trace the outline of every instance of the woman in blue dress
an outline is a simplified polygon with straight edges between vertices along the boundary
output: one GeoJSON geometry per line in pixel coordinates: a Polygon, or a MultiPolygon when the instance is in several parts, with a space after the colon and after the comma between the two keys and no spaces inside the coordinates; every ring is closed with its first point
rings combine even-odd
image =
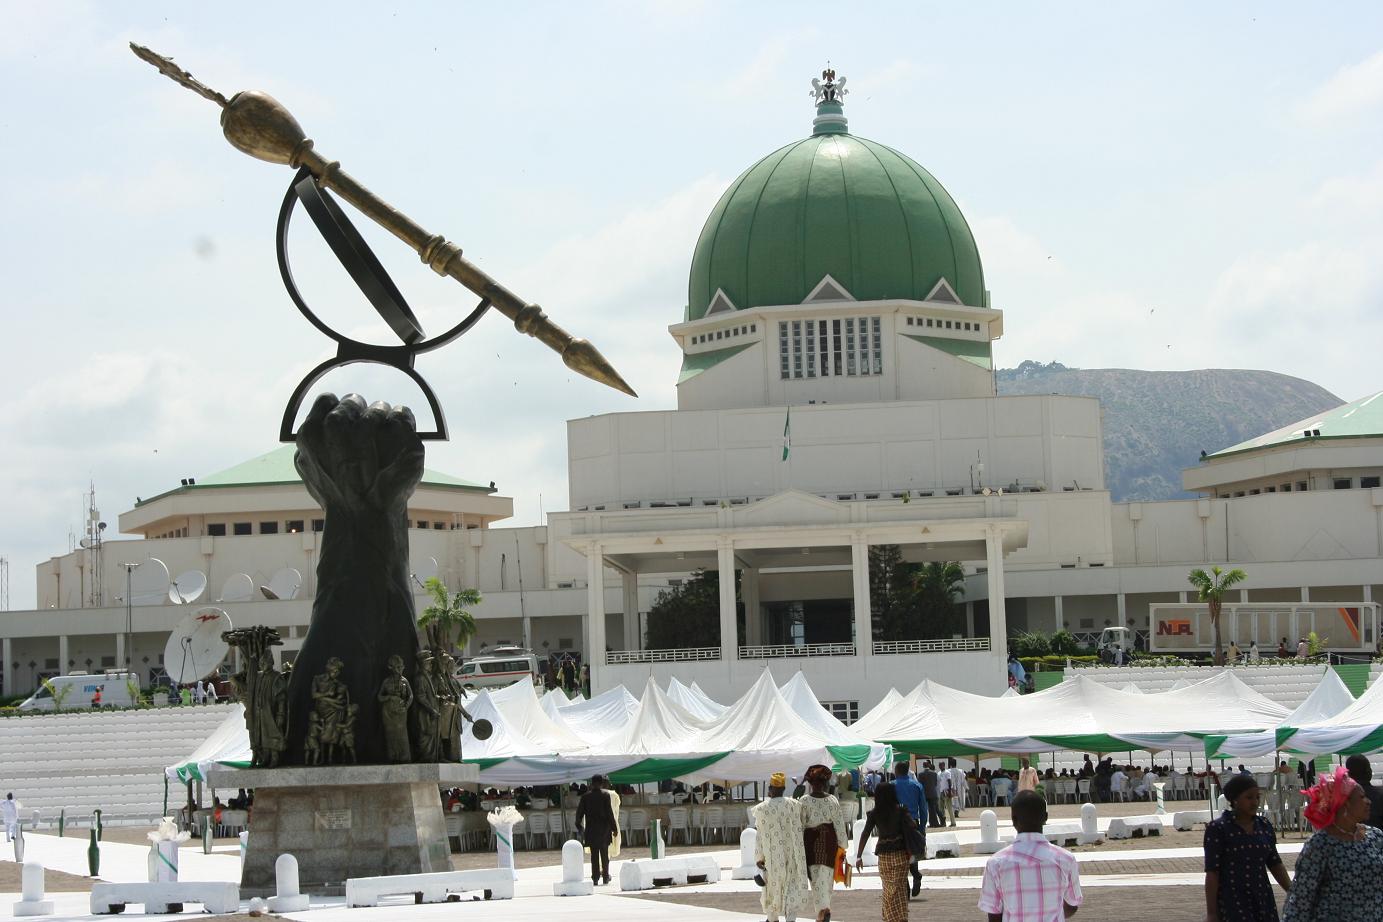
{"type": "Polygon", "coordinates": [[[1339,766],[1331,776],[1321,775],[1318,784],[1305,792],[1310,800],[1304,814],[1318,831],[1305,844],[1296,864],[1294,882],[1284,909],[1283,922],[1373,922],[1383,917],[1383,833],[1367,824],[1370,805],[1364,789],[1339,766]]]}
{"type": "Polygon", "coordinates": [[[1252,775],[1238,774],[1225,783],[1223,792],[1229,807],[1219,818],[1207,824],[1204,835],[1205,883],[1208,922],[1276,922],[1279,918],[1276,901],[1268,877],[1270,873],[1285,891],[1291,891],[1290,879],[1276,848],[1275,833],[1272,825],[1258,814],[1261,798],[1261,791],[1252,775]]]}

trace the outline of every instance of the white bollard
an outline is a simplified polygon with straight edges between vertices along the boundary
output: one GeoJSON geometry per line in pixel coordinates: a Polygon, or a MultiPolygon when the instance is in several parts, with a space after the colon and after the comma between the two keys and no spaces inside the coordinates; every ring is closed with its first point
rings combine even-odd
{"type": "Polygon", "coordinates": [[[179,842],[175,840],[171,841],[164,840],[153,843],[158,857],[154,866],[155,874],[154,880],[160,882],[170,882],[178,880],[179,842]]]}
{"type": "Polygon", "coordinates": [[[753,828],[745,828],[740,835],[740,865],[732,871],[731,879],[740,880],[751,880],[760,872],[755,862],[755,855],[757,847],[757,830],[753,828]]]}
{"type": "Polygon", "coordinates": [[[291,854],[286,853],[278,856],[275,863],[276,895],[268,899],[268,908],[274,912],[304,911],[309,909],[309,897],[300,892],[299,872],[297,859],[291,854]]]}
{"type": "Polygon", "coordinates": [[[980,841],[975,847],[976,854],[994,854],[1003,847],[999,840],[997,815],[993,809],[985,809],[980,815],[980,841]]]}
{"type": "Polygon", "coordinates": [[[593,891],[593,882],[585,878],[583,857],[585,850],[579,841],[574,839],[566,841],[562,848],[562,881],[553,884],[554,896],[568,896],[591,895],[593,891]]]}
{"type": "Polygon", "coordinates": [[[1081,832],[1078,838],[1078,844],[1092,844],[1100,841],[1100,836],[1098,828],[1098,815],[1097,807],[1092,803],[1087,803],[1081,806],[1081,832]]]}
{"type": "Polygon", "coordinates": [[[242,866],[245,861],[247,853],[249,831],[242,831],[238,837],[239,839],[240,855],[242,862],[242,866]]]}
{"type": "Polygon", "coordinates": [[[54,903],[45,899],[44,866],[37,862],[26,862],[22,869],[22,899],[13,904],[13,915],[18,916],[31,916],[50,915],[54,913],[54,903]]]}
{"type": "MultiPolygon", "coordinates": [[[[876,838],[872,837],[865,845],[864,851],[861,859],[865,867],[878,867],[878,860],[875,850],[876,838]]],[[[864,827],[866,820],[862,819],[856,821],[853,825],[851,839],[858,843],[864,827]]]]}
{"type": "Polygon", "coordinates": [[[1219,812],[1223,812],[1229,809],[1229,805],[1226,797],[1222,794],[1219,794],[1217,800],[1217,809],[1219,812]]]}

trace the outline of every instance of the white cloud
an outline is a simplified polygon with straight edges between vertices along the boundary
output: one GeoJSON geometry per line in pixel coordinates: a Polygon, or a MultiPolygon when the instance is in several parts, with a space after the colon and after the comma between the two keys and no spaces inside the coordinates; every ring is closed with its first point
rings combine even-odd
{"type": "Polygon", "coordinates": [[[1310,118],[1328,120],[1350,116],[1383,104],[1383,51],[1379,51],[1361,62],[1341,68],[1307,99],[1303,107],[1303,114],[1310,118]]]}
{"type": "Polygon", "coordinates": [[[1352,216],[1365,218],[1376,222],[1379,212],[1383,210],[1383,160],[1379,160],[1366,172],[1328,178],[1322,183],[1310,200],[1310,205],[1315,209],[1333,218],[1352,216]]]}

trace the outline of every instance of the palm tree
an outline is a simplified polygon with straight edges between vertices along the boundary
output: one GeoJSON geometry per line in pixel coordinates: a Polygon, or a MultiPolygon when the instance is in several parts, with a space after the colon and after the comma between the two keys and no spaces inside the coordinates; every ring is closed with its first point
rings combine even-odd
{"type": "Polygon", "coordinates": [[[1213,632],[1214,644],[1214,663],[1218,666],[1224,665],[1224,658],[1221,642],[1220,617],[1224,592],[1231,587],[1247,579],[1245,572],[1237,568],[1226,571],[1218,566],[1213,566],[1209,573],[1199,568],[1193,569],[1187,579],[1197,590],[1199,602],[1207,603],[1213,632]]]}
{"type": "Polygon", "coordinates": [[[449,652],[455,647],[462,647],[477,633],[477,625],[474,617],[466,608],[479,604],[482,598],[480,592],[474,589],[462,589],[453,594],[449,593],[445,584],[436,576],[428,579],[424,585],[434,602],[426,607],[418,619],[418,624],[425,629],[435,645],[449,652]]]}
{"type": "Polygon", "coordinates": [[[961,565],[955,562],[929,562],[919,568],[913,575],[913,590],[925,624],[939,636],[945,637],[955,633],[959,600],[964,596],[964,571],[961,565]]]}

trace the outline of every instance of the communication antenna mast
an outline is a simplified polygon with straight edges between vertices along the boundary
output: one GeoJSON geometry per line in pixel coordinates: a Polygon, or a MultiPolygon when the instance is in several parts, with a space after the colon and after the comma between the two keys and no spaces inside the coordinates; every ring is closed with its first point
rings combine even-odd
{"type": "Polygon", "coordinates": [[[96,504],[94,480],[84,497],[84,527],[83,536],[78,543],[86,553],[86,566],[83,573],[90,575],[90,592],[83,595],[85,600],[91,607],[103,607],[103,555],[102,551],[103,533],[107,526],[105,522],[100,520],[100,514],[96,504]]]}
{"type": "Polygon", "coordinates": [[[526,614],[519,541],[516,529],[514,536],[515,546],[516,565],[518,580],[519,597],[521,617],[521,628],[523,644],[526,649],[531,649],[531,624],[526,614]]]}

